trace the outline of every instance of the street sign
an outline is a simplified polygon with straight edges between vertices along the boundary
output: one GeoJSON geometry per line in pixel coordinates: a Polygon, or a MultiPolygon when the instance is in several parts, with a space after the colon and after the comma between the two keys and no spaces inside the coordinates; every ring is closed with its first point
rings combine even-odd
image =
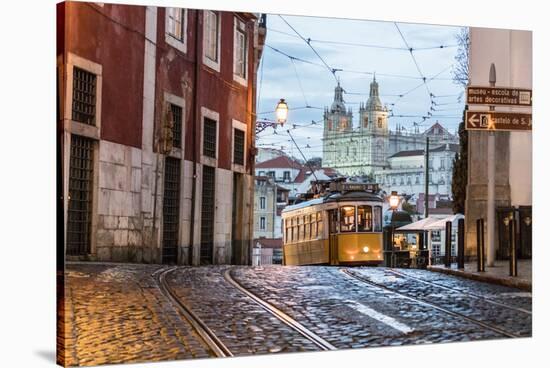
{"type": "Polygon", "coordinates": [[[466,122],[466,130],[501,131],[532,131],[532,115],[527,113],[495,112],[489,111],[485,112],[473,111],[467,111],[466,122]]]}
{"type": "Polygon", "coordinates": [[[468,86],[467,91],[467,104],[496,105],[521,106],[532,106],[532,91],[527,89],[492,87],[468,86]]]}

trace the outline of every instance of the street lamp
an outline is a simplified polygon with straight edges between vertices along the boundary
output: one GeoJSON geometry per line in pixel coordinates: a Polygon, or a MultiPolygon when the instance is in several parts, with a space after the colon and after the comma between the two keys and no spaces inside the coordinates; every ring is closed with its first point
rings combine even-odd
{"type": "Polygon", "coordinates": [[[389,203],[392,210],[396,210],[399,204],[399,197],[397,193],[397,191],[392,191],[390,196],[389,199],[389,203]]]}
{"type": "Polygon", "coordinates": [[[288,115],[288,106],[284,99],[281,98],[277,105],[275,110],[276,112],[277,122],[283,125],[286,123],[288,115]]]}

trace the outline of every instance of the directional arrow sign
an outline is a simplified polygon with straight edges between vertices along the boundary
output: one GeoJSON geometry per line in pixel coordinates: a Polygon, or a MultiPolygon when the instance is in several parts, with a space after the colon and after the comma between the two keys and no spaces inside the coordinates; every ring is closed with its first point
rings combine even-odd
{"type": "Polygon", "coordinates": [[[493,112],[489,112],[467,111],[466,122],[466,130],[503,131],[532,131],[532,115],[523,113],[493,112]]]}

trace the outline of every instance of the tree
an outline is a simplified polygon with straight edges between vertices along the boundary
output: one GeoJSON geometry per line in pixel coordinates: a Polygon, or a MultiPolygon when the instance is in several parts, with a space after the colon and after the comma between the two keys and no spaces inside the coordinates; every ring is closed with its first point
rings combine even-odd
{"type": "Polygon", "coordinates": [[[454,213],[465,213],[466,189],[467,185],[468,157],[468,134],[465,128],[464,118],[459,127],[459,132],[460,148],[458,153],[456,153],[453,163],[452,189],[453,201],[453,209],[454,213]]]}
{"type": "Polygon", "coordinates": [[[406,201],[402,203],[402,210],[412,215],[416,214],[416,206],[413,205],[406,201]]]}
{"type": "Polygon", "coordinates": [[[460,32],[456,36],[458,46],[457,53],[455,56],[455,64],[453,64],[452,71],[453,79],[454,83],[459,84],[463,86],[467,86],[469,79],[469,52],[470,44],[469,33],[469,29],[465,27],[466,28],[461,28],[460,32]]]}

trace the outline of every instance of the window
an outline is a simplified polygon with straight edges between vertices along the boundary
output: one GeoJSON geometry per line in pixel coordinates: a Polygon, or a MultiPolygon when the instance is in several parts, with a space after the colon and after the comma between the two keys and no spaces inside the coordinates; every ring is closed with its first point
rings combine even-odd
{"type": "Polygon", "coordinates": [[[266,207],[266,198],[264,197],[260,197],[260,209],[265,209],[266,207]]]}
{"type": "Polygon", "coordinates": [[[283,174],[283,179],[286,183],[288,181],[289,183],[290,179],[290,171],[284,171],[283,174]]]}
{"type": "Polygon", "coordinates": [[[177,148],[182,148],[182,108],[179,106],[174,104],[170,104],[171,111],[172,115],[172,119],[174,124],[173,127],[173,146],[177,148]]]}
{"type": "Polygon", "coordinates": [[[416,175],[415,182],[415,184],[419,184],[420,182],[420,176],[418,175],[416,175]]]}
{"type": "Polygon", "coordinates": [[[354,232],[355,230],[355,207],[353,206],[345,206],[340,208],[340,231],[343,232],[354,232]]]}
{"type": "Polygon", "coordinates": [[[378,128],[382,128],[383,126],[383,118],[381,117],[379,117],[377,121],[378,128]]]}
{"type": "Polygon", "coordinates": [[[265,171],[259,171],[259,176],[265,176],[265,171]]]}
{"type": "Polygon", "coordinates": [[[90,125],[95,125],[96,115],[96,75],[75,66],[73,69],[73,83],[72,116],[72,120],[90,125]]]}
{"type": "Polygon", "coordinates": [[[167,8],[167,33],[171,36],[179,41],[183,42],[184,40],[185,25],[184,22],[184,9],[178,8],[167,8]]]}
{"type": "Polygon", "coordinates": [[[330,234],[334,234],[338,232],[338,214],[337,210],[330,210],[329,213],[329,230],[330,234]]]}
{"type": "Polygon", "coordinates": [[[261,218],[260,216],[260,230],[265,230],[266,228],[266,218],[262,216],[261,218]]]}
{"type": "Polygon", "coordinates": [[[243,130],[238,129],[234,129],[234,163],[240,165],[244,165],[244,156],[245,138],[245,134],[243,130]]]}
{"type": "Polygon", "coordinates": [[[364,118],[364,127],[368,127],[368,118],[366,115],[364,118]]]}
{"type": "Polygon", "coordinates": [[[216,145],[217,135],[217,125],[216,121],[208,118],[204,118],[204,125],[203,148],[203,154],[209,157],[216,158],[216,153],[217,149],[216,145]]]}
{"type": "Polygon", "coordinates": [[[323,229],[322,214],[323,213],[319,212],[318,211],[316,221],[317,219],[317,236],[318,238],[322,238],[323,233],[323,229]]]}
{"type": "Polygon", "coordinates": [[[440,159],[440,170],[444,170],[445,168],[445,159],[446,158],[442,157],[440,159]]]}
{"type": "Polygon", "coordinates": [[[275,178],[275,171],[268,171],[267,174],[268,177],[275,178]]]}
{"type": "Polygon", "coordinates": [[[204,13],[205,32],[204,35],[205,44],[204,42],[204,51],[206,58],[207,58],[215,63],[219,63],[218,56],[219,44],[218,46],[219,23],[219,15],[215,12],[206,10],[204,13]]]}
{"type": "Polygon", "coordinates": [[[284,220],[285,230],[285,243],[287,243],[291,242],[291,228],[290,221],[288,220],[284,220]]]}
{"type": "Polygon", "coordinates": [[[382,207],[378,206],[374,206],[373,219],[373,225],[374,223],[373,230],[375,232],[381,232],[382,230],[382,207]]]}
{"type": "Polygon", "coordinates": [[[311,234],[310,239],[316,239],[318,235],[317,230],[317,219],[316,214],[313,214],[311,218],[311,234]]]}
{"type": "Polygon", "coordinates": [[[246,81],[247,55],[247,40],[246,27],[245,23],[235,17],[234,47],[234,75],[241,78],[246,81]]]}
{"type": "Polygon", "coordinates": [[[367,205],[362,205],[364,206],[358,206],[357,214],[358,230],[359,231],[361,232],[372,231],[372,207],[367,205]]]}
{"type": "Polygon", "coordinates": [[[308,240],[310,239],[311,231],[311,219],[310,215],[306,215],[304,218],[304,240],[308,240]]]}

